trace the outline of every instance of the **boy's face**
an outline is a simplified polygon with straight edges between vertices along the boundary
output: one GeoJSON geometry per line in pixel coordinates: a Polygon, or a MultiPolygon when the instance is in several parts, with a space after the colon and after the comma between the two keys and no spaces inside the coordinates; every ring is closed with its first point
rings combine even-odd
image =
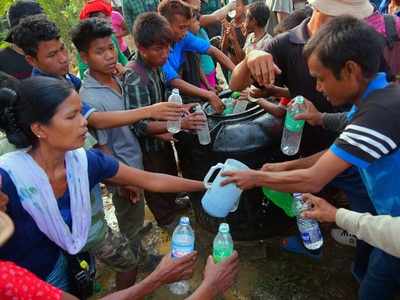
{"type": "Polygon", "coordinates": [[[238,0],[236,2],[236,4],[235,9],[236,13],[235,17],[241,17],[245,15],[246,11],[246,5],[244,5],[242,1],[238,0]]]}
{"type": "Polygon", "coordinates": [[[138,49],[143,58],[147,64],[148,64],[152,67],[157,68],[163,66],[166,62],[168,58],[170,48],[170,44],[156,44],[149,47],[138,46],[138,49]]]}
{"type": "Polygon", "coordinates": [[[45,73],[50,75],[59,77],[64,76],[68,73],[69,69],[69,59],[67,51],[63,42],[58,39],[52,40],[39,42],[36,58],[27,54],[26,59],[31,65],[45,73]]]}
{"type": "Polygon", "coordinates": [[[200,22],[199,20],[195,15],[192,19],[190,27],[190,31],[195,34],[197,34],[199,32],[200,28],[200,22]]]}
{"type": "Polygon", "coordinates": [[[192,19],[187,19],[183,16],[179,15],[174,15],[173,20],[169,21],[173,34],[174,41],[177,42],[181,40],[186,34],[189,29],[190,25],[191,25],[192,19]]]}
{"type": "Polygon", "coordinates": [[[254,32],[255,22],[254,18],[252,18],[252,17],[249,10],[247,8],[246,13],[245,21],[244,25],[246,30],[246,34],[248,34],[254,32]]]}
{"type": "Polygon", "coordinates": [[[360,94],[360,76],[359,71],[349,68],[346,63],[345,67],[342,69],[339,80],[335,77],[331,70],[325,67],[320,61],[316,54],[312,54],[309,58],[308,65],[311,76],[316,79],[316,90],[323,93],[327,100],[334,106],[339,106],[355,102],[360,94]]]}
{"type": "Polygon", "coordinates": [[[82,52],[82,58],[89,66],[92,71],[96,71],[100,73],[107,74],[113,74],[115,70],[117,62],[117,55],[114,46],[112,42],[111,36],[107,37],[101,38],[96,39],[91,42],[87,53],[82,52]]]}

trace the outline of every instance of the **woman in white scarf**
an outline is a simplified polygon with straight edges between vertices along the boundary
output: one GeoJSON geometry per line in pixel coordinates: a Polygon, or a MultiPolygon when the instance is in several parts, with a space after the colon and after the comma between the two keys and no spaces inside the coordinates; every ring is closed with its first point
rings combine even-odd
{"type": "Polygon", "coordinates": [[[5,253],[0,252],[0,257],[5,256],[16,262],[29,267],[32,263],[32,271],[45,269],[43,265],[35,265],[35,258],[29,257],[29,253],[41,253],[35,244],[28,244],[32,239],[29,232],[17,229],[31,222],[27,228],[34,235],[35,225],[50,240],[63,250],[71,254],[78,253],[86,243],[91,220],[89,192],[94,185],[105,179],[117,185],[135,186],[157,192],[199,191],[205,188],[201,182],[160,174],[147,172],[131,168],[93,150],[86,151],[82,149],[87,131],[87,122],[80,113],[81,102],[78,94],[64,82],[53,78],[35,77],[21,82],[18,92],[7,89],[0,89],[0,127],[6,134],[9,141],[20,150],[5,155],[0,158],[0,174],[4,179],[3,190],[10,198],[10,215],[16,225],[16,234],[5,247],[5,253]],[[25,215],[17,211],[21,205],[25,215]],[[97,176],[93,175],[91,170],[97,170],[97,176]],[[62,200],[67,203],[63,208],[62,200]],[[20,241],[24,241],[23,248],[20,241]]]}

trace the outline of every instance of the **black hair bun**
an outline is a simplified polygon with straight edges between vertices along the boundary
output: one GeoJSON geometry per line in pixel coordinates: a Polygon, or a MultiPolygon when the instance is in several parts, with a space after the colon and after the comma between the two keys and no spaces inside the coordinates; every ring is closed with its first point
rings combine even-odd
{"type": "Polygon", "coordinates": [[[18,96],[17,92],[9,88],[0,88],[0,128],[6,135],[9,142],[13,144],[18,148],[24,148],[29,146],[30,144],[28,136],[19,128],[17,120],[17,114],[16,109],[18,101],[18,96]]]}

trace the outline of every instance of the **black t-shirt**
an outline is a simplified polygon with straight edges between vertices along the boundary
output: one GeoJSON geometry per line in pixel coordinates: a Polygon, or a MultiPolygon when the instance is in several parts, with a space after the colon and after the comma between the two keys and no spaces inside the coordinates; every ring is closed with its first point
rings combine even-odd
{"type": "MultiPolygon", "coordinates": [[[[274,61],[282,71],[282,74],[277,77],[276,84],[280,86],[286,86],[289,90],[292,98],[300,94],[312,102],[319,111],[329,113],[339,111],[331,106],[322,93],[316,91],[316,80],[310,75],[307,62],[303,55],[303,49],[306,43],[310,38],[308,33],[307,26],[309,19],[306,19],[298,26],[287,32],[281,34],[272,39],[263,49],[273,55],[274,61]]],[[[299,154],[303,156],[307,156],[315,153],[327,148],[333,143],[336,134],[317,126],[313,127],[306,124],[303,133],[302,141],[299,154]]]]}
{"type": "Polygon", "coordinates": [[[30,77],[32,72],[32,66],[28,64],[24,56],[18,53],[11,48],[8,47],[0,50],[0,70],[18,79],[24,79],[30,77]]]}

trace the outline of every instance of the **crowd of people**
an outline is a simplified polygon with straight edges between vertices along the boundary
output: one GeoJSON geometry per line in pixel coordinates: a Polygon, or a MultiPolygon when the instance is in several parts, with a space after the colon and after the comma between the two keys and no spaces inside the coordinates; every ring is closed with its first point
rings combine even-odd
{"type": "MultiPolygon", "coordinates": [[[[224,104],[218,95],[225,80],[232,91],[240,91],[243,99],[251,98],[268,113],[280,119],[285,117],[288,100],[300,94],[306,99],[306,110],[295,117],[306,121],[298,158],[278,163],[267,163],[259,170],[225,172],[223,185],[233,183],[243,190],[266,187],[285,192],[302,193],[310,208],[302,216],[324,222],[335,223],[357,241],[351,272],[359,284],[359,299],[394,299],[400,290],[400,190],[398,186],[400,171],[400,133],[396,122],[400,112],[400,17],[400,0],[334,0],[238,0],[226,2],[219,0],[86,0],[70,35],[77,56],[72,60],[56,23],[49,18],[39,3],[33,0],[16,0],[7,13],[10,31],[6,38],[8,46],[0,51],[0,179],[0,299],[84,299],[93,292],[91,273],[97,259],[116,272],[116,291],[103,299],[141,299],[163,285],[192,277],[198,252],[176,259],[148,254],[142,244],[143,236],[151,225],[144,221],[146,204],[154,216],[157,224],[171,234],[188,203],[176,200],[180,193],[204,191],[203,182],[178,177],[178,166],[173,147],[174,135],[167,130],[167,122],[181,118],[181,129],[195,134],[207,121],[202,114],[191,110],[196,103],[208,102],[216,113],[224,111],[224,104]],[[106,223],[102,195],[104,184],[111,193],[120,232],[113,231],[106,223]],[[343,191],[351,209],[336,208],[319,194],[327,185],[343,191]],[[183,105],[166,102],[172,90],[179,89],[183,99],[183,105]],[[139,263],[146,265],[151,272],[145,279],[136,283],[139,263]],[[86,278],[75,276],[84,269],[86,278]]],[[[210,256],[205,265],[203,282],[188,299],[214,299],[232,286],[239,270],[239,259],[236,250],[230,258],[217,265],[210,256]]],[[[284,239],[286,250],[316,257],[320,255],[305,250],[298,235],[284,239]]],[[[184,154],[177,149],[180,162],[185,163],[184,154]]]]}

